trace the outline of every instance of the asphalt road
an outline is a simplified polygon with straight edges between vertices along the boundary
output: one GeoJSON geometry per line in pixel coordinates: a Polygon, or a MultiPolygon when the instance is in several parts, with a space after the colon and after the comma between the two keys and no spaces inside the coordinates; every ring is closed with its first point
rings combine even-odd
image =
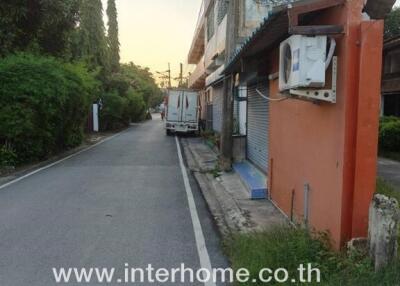
{"type": "Polygon", "coordinates": [[[379,158],[378,163],[378,175],[385,180],[391,184],[396,190],[400,191],[400,162],[383,158],[379,158]]]}
{"type": "MultiPolygon", "coordinates": [[[[117,267],[115,276],[123,277],[126,262],[131,267],[145,267],[150,263],[156,268],[175,268],[185,263],[185,267],[200,268],[200,263],[188,200],[179,163],[175,137],[166,137],[161,120],[156,119],[133,127],[108,141],[50,168],[44,170],[0,190],[0,286],[43,286],[56,285],[52,271],[52,267],[117,267]]],[[[189,178],[212,267],[227,267],[227,261],[221,250],[220,239],[204,201],[193,179],[189,178]]],[[[83,285],[123,285],[115,281],[109,284],[86,283],[83,285]]],[[[165,285],[204,285],[185,283],[164,284],[165,285]]],[[[80,285],[73,281],[64,285],[80,285]]],[[[144,283],[139,285],[161,285],[144,283]]]]}

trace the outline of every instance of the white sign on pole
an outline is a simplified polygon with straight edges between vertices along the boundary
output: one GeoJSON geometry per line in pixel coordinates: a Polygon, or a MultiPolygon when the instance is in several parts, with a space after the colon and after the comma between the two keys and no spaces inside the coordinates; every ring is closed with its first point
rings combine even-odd
{"type": "Polygon", "coordinates": [[[93,131],[95,132],[99,132],[99,108],[98,104],[93,104],[93,131]]]}

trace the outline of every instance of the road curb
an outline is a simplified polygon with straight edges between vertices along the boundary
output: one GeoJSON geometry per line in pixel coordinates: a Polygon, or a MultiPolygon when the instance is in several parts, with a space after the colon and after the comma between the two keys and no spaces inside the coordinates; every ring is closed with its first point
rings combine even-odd
{"type": "Polygon", "coordinates": [[[182,140],[182,145],[188,167],[200,189],[208,207],[217,225],[222,236],[229,239],[233,233],[250,231],[249,227],[251,224],[245,214],[232,197],[228,194],[224,188],[213,176],[210,172],[203,171],[203,168],[200,168],[193,151],[191,150],[190,146],[186,140],[182,140]]]}

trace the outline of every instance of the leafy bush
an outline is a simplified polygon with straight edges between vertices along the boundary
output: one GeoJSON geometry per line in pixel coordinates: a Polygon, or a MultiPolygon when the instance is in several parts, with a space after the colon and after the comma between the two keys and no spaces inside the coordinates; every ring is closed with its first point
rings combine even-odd
{"type": "Polygon", "coordinates": [[[152,120],[152,115],[150,111],[146,111],[145,116],[145,120],[152,120]]]}
{"type": "Polygon", "coordinates": [[[127,96],[128,102],[128,108],[127,112],[129,117],[131,121],[136,122],[143,120],[145,114],[146,108],[146,104],[142,96],[137,92],[132,89],[131,88],[128,92],[127,96]]]}
{"type": "Polygon", "coordinates": [[[400,118],[393,116],[384,116],[380,118],[380,128],[381,128],[386,124],[392,122],[396,122],[400,120],[400,118]]]}
{"type": "Polygon", "coordinates": [[[0,147],[0,168],[5,167],[12,167],[16,166],[17,160],[17,156],[15,152],[8,145],[4,145],[0,147]]]}
{"type": "Polygon", "coordinates": [[[68,99],[63,106],[63,127],[60,131],[58,145],[67,148],[75,147],[82,143],[84,136],[84,128],[90,105],[95,97],[93,96],[99,92],[99,84],[95,79],[94,75],[89,73],[84,64],[67,64],[64,66],[65,70],[65,78],[68,83],[67,85],[69,90],[67,98],[68,99]]]}
{"type": "Polygon", "coordinates": [[[119,95],[123,95],[127,93],[130,87],[130,80],[124,74],[120,73],[114,73],[109,76],[106,81],[105,86],[106,91],[117,91],[119,95]]]}
{"type": "Polygon", "coordinates": [[[121,96],[116,89],[114,92],[106,93],[103,97],[103,108],[100,113],[101,128],[104,130],[113,130],[122,128],[126,126],[131,122],[136,122],[144,119],[145,109],[146,111],[146,105],[141,95],[133,89],[129,89],[125,95],[121,96]]]}
{"type": "Polygon", "coordinates": [[[129,121],[126,115],[127,105],[128,107],[128,100],[121,96],[119,96],[117,92],[108,93],[104,94],[103,99],[103,108],[100,113],[100,125],[103,130],[113,130],[122,128],[127,125],[129,121]]]}
{"type": "Polygon", "coordinates": [[[83,65],[66,64],[55,59],[24,54],[8,56],[0,61],[0,110],[0,144],[8,142],[17,155],[18,163],[23,163],[42,159],[65,148],[73,147],[81,143],[83,136],[83,130],[92,96],[98,87],[93,75],[88,72],[83,65]]]}
{"type": "Polygon", "coordinates": [[[396,117],[386,117],[381,119],[381,121],[379,133],[379,141],[380,149],[384,151],[400,151],[400,119],[396,117]]]}

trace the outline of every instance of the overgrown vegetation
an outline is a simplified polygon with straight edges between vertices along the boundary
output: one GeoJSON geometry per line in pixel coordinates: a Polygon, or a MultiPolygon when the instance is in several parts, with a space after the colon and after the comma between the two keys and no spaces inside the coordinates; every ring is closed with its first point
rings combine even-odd
{"type": "Polygon", "coordinates": [[[0,14],[0,107],[0,167],[16,165],[44,159],[53,154],[78,145],[82,142],[91,104],[97,102],[103,102],[100,114],[102,130],[112,130],[125,127],[131,122],[145,119],[148,108],[159,104],[162,100],[161,93],[148,69],[131,64],[120,65],[117,12],[115,0],[108,0],[107,14],[109,19],[107,36],[103,18],[102,0],[42,0],[20,1],[4,0],[1,5],[0,14]]]}
{"type": "Polygon", "coordinates": [[[379,135],[379,145],[380,155],[386,157],[398,160],[400,159],[400,118],[391,116],[393,117],[382,117],[380,122],[379,135]]]}
{"type": "Polygon", "coordinates": [[[210,130],[206,130],[201,132],[201,136],[203,137],[207,145],[208,145],[212,148],[216,147],[219,148],[220,140],[220,139],[219,135],[214,132],[215,131],[210,130]]]}
{"type": "Polygon", "coordinates": [[[378,285],[397,285],[400,280],[400,262],[398,261],[389,267],[378,273],[374,272],[373,266],[365,250],[353,251],[347,254],[343,253],[337,253],[330,250],[328,236],[325,234],[309,234],[305,229],[286,227],[282,226],[261,233],[245,234],[238,234],[233,236],[232,240],[227,242],[226,248],[231,260],[234,269],[239,269],[243,267],[250,270],[251,276],[250,282],[236,285],[266,285],[260,282],[253,283],[253,279],[259,280],[258,274],[261,269],[266,268],[274,269],[283,268],[287,269],[290,275],[289,281],[285,283],[268,283],[272,285],[330,285],[334,286],[339,285],[359,286],[369,285],[373,286],[378,285]],[[300,264],[306,265],[311,264],[313,268],[318,268],[321,272],[321,283],[316,282],[317,277],[314,272],[313,283],[300,283],[298,268],[300,264]],[[298,281],[293,284],[292,279],[298,281]]]}
{"type": "Polygon", "coordinates": [[[3,168],[17,165],[17,156],[15,152],[8,144],[4,144],[0,149],[0,171],[2,167],[3,168]]]}
{"type": "MultiPolygon", "coordinates": [[[[247,268],[252,275],[249,283],[239,283],[235,285],[265,285],[261,282],[253,283],[253,279],[259,280],[259,271],[264,268],[275,270],[283,267],[288,270],[290,279],[287,283],[268,283],[272,285],[332,285],[353,286],[398,285],[400,278],[400,258],[385,269],[376,273],[366,248],[353,249],[347,252],[343,251],[339,253],[332,251],[328,233],[311,233],[304,229],[285,226],[278,226],[271,230],[258,233],[246,234],[236,234],[226,241],[226,250],[231,260],[234,269],[247,268]],[[311,283],[299,283],[299,274],[298,267],[302,264],[306,266],[311,263],[312,268],[320,269],[321,283],[316,283],[317,276],[315,272],[311,283]],[[297,283],[292,283],[291,279],[295,279],[297,283]]],[[[382,179],[378,179],[376,192],[397,199],[400,203],[400,192],[396,191],[391,185],[382,179]]]]}

